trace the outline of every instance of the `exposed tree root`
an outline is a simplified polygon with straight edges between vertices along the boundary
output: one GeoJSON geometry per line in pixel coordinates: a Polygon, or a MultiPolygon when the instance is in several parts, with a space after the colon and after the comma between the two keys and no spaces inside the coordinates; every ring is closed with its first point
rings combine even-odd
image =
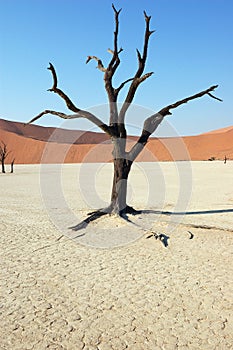
{"type": "Polygon", "coordinates": [[[89,216],[78,224],[74,226],[68,228],[71,229],[74,231],[77,231],[83,229],[85,229],[88,225],[91,222],[96,220],[102,216],[109,214],[108,213],[108,212],[103,210],[99,210],[91,213],[88,213],[89,216]]]}
{"type": "Polygon", "coordinates": [[[130,206],[126,206],[126,208],[120,212],[118,213],[116,213],[113,209],[111,205],[109,207],[100,209],[92,212],[89,212],[87,218],[82,221],[78,224],[68,228],[71,229],[74,231],[77,231],[86,228],[90,222],[94,221],[103,216],[109,214],[113,214],[118,215],[125,220],[130,221],[127,216],[127,214],[136,215],[140,214],[142,211],[134,209],[134,208],[130,206]]]}
{"type": "MultiPolygon", "coordinates": [[[[162,233],[158,233],[152,230],[145,229],[143,228],[139,225],[135,223],[128,218],[127,214],[133,215],[137,215],[142,213],[145,211],[141,210],[137,210],[132,207],[127,205],[125,209],[118,213],[115,212],[113,206],[110,204],[108,207],[104,208],[94,211],[88,213],[86,219],[85,219],[78,224],[72,227],[68,227],[74,231],[78,231],[86,228],[90,222],[94,221],[101,217],[105,215],[117,215],[124,220],[137,227],[147,233],[151,233],[146,237],[148,239],[152,237],[153,237],[157,240],[161,241],[164,247],[168,247],[169,243],[168,242],[170,237],[162,233]]],[[[187,226],[198,228],[209,228],[207,229],[213,228],[203,225],[204,226],[196,225],[189,225],[187,226]]],[[[188,231],[189,235],[190,235],[189,239],[193,239],[194,238],[194,234],[192,232],[188,231]]]]}

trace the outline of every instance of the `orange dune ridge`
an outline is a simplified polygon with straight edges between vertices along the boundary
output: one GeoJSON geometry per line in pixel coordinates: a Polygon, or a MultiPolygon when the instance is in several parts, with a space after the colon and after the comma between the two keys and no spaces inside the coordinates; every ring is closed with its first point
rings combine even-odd
{"type": "MultiPolygon", "coordinates": [[[[7,144],[8,150],[11,151],[5,162],[10,163],[14,157],[16,164],[59,163],[104,162],[110,162],[112,159],[112,147],[111,142],[105,134],[101,133],[59,129],[34,125],[24,125],[23,123],[8,121],[0,118],[0,140],[7,144]]],[[[167,161],[190,160],[207,160],[213,157],[216,159],[223,160],[225,156],[229,159],[233,159],[233,126],[194,136],[190,136],[175,138],[151,138],[145,148],[136,160],[139,161],[167,161]]],[[[127,144],[128,150],[135,142],[137,137],[131,137],[127,144]]]]}

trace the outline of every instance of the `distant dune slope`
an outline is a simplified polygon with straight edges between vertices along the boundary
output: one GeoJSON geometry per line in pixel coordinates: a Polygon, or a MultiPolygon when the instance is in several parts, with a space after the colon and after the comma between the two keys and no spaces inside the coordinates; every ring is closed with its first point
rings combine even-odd
{"type": "MultiPolygon", "coordinates": [[[[53,163],[58,163],[63,162],[67,163],[90,162],[107,162],[111,161],[112,144],[106,134],[52,128],[33,125],[24,126],[23,123],[9,121],[0,119],[0,140],[4,141],[11,152],[7,159],[6,163],[10,162],[15,157],[15,163],[26,164],[34,164],[42,162],[53,163]]],[[[233,126],[195,136],[176,138],[151,138],[146,147],[137,159],[139,161],[154,161],[189,160],[207,160],[212,157],[219,159],[223,159],[226,155],[228,159],[233,159],[233,126]]],[[[128,149],[135,142],[136,137],[132,137],[128,144],[128,149]]]]}
{"type": "Polygon", "coordinates": [[[206,133],[201,134],[203,135],[211,134],[222,133],[227,132],[231,130],[232,130],[233,126],[228,126],[230,127],[227,127],[215,130],[210,131],[206,133]]]}
{"type": "Polygon", "coordinates": [[[44,127],[30,124],[25,125],[24,123],[8,121],[0,118],[0,130],[11,132],[18,135],[37,140],[42,141],[48,141],[51,137],[53,135],[52,141],[60,143],[73,143],[73,139],[78,144],[84,144],[88,143],[93,144],[97,144],[109,139],[104,133],[86,132],[87,131],[61,129],[52,127],[44,127]]]}

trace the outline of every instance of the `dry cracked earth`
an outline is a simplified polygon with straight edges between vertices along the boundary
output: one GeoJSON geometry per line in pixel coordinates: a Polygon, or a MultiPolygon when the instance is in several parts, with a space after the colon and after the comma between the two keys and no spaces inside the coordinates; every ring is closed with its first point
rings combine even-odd
{"type": "MultiPolygon", "coordinates": [[[[7,186],[2,189],[1,204],[1,302],[0,308],[1,318],[0,350],[41,350],[46,349],[63,350],[121,350],[125,349],[140,350],[178,349],[182,350],[191,349],[219,350],[232,349],[233,339],[232,270],[232,233],[219,230],[205,230],[198,228],[191,228],[194,238],[190,241],[186,226],[180,226],[170,235],[169,245],[166,249],[161,242],[152,238],[146,240],[146,234],[136,241],[128,245],[112,249],[98,249],[81,245],[61,235],[50,220],[41,202],[39,191],[30,192],[31,200],[28,202],[28,191],[24,191],[17,197],[14,192],[9,192],[7,186]]],[[[163,231],[163,223],[157,224],[155,228],[163,231]]]]}

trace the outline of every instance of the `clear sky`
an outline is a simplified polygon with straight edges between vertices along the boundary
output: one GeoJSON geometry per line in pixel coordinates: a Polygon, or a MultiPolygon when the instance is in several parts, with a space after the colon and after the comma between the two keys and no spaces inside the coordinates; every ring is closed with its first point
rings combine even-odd
{"type": "MultiPolygon", "coordinates": [[[[180,135],[192,135],[227,126],[233,125],[233,0],[114,0],[115,8],[121,8],[119,44],[124,50],[121,54],[121,65],[115,80],[116,84],[132,76],[137,68],[136,48],[142,49],[143,37],[145,25],[143,14],[144,8],[151,17],[151,28],[156,30],[151,39],[146,72],[153,71],[156,73],[139,87],[134,103],[156,111],[171,103],[205,89],[214,84],[220,84],[215,94],[223,99],[223,104],[208,97],[204,97],[177,108],[169,119],[180,135]]],[[[106,64],[111,57],[107,50],[112,45],[114,18],[110,0],[0,0],[0,118],[17,121],[26,122],[45,109],[52,109],[67,112],[64,102],[56,95],[46,91],[52,86],[51,72],[47,70],[48,62],[52,62],[56,68],[59,81],[59,87],[67,93],[78,107],[87,109],[93,106],[105,104],[107,100],[103,84],[103,73],[96,69],[95,61],[85,65],[87,55],[98,55],[106,64]]],[[[57,117],[48,115],[43,117],[37,124],[48,126],[58,126],[62,122],[57,117]]],[[[128,124],[142,124],[146,114],[139,116],[129,116],[128,124]]],[[[85,129],[88,125],[81,119],[77,125],[79,129],[85,129]]],[[[123,101],[127,86],[120,96],[120,102],[123,101]]],[[[106,114],[102,119],[107,120],[106,114]]]]}

